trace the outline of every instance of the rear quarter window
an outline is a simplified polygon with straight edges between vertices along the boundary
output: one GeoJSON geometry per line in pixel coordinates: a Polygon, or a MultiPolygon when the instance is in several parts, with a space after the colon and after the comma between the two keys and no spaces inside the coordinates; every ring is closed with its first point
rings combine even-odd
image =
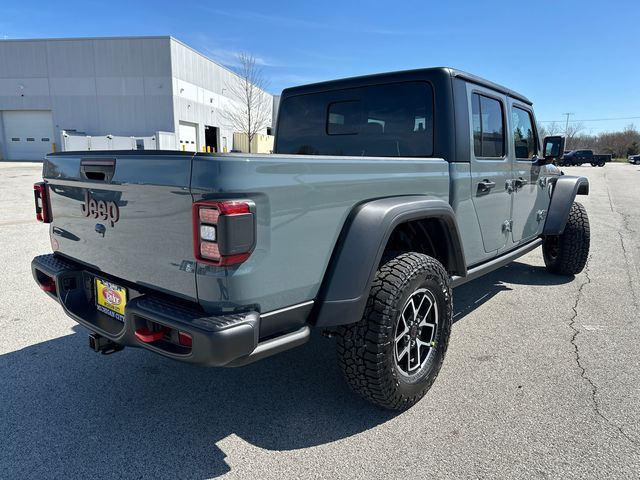
{"type": "Polygon", "coordinates": [[[285,99],[280,109],[280,122],[278,126],[277,153],[290,154],[403,157],[429,157],[433,155],[433,90],[430,84],[425,82],[403,82],[291,96],[285,99]]]}
{"type": "Polygon", "coordinates": [[[499,158],[504,156],[505,152],[505,143],[503,103],[499,100],[476,93],[472,93],[472,119],[473,137],[474,155],[479,158],[499,158]]]}

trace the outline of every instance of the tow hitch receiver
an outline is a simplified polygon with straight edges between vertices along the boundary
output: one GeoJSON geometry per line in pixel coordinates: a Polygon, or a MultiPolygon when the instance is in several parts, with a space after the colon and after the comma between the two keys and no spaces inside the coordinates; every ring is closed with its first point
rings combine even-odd
{"type": "Polygon", "coordinates": [[[114,342],[100,335],[96,334],[89,334],[89,345],[92,350],[96,352],[102,353],[104,355],[115,353],[124,349],[124,346],[114,342]]]}

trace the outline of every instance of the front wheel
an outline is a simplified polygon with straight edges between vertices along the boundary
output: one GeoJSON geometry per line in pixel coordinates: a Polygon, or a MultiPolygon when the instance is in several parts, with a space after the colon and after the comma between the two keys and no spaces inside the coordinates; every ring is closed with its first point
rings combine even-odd
{"type": "Polygon", "coordinates": [[[448,345],[452,319],[452,293],[448,274],[442,265],[432,257],[418,253],[405,253],[394,257],[383,264],[377,272],[369,296],[363,318],[357,323],[339,328],[337,340],[338,360],[347,382],[352,389],[369,401],[384,408],[402,410],[409,408],[421,399],[429,389],[437,376],[443,362],[448,345]]]}
{"type": "Polygon", "coordinates": [[[563,275],[574,275],[580,273],[585,267],[589,253],[590,245],[590,230],[588,217],[585,209],[582,204],[575,202],[571,206],[569,217],[562,235],[550,235],[545,238],[542,249],[544,260],[547,270],[553,273],[563,275]]]}

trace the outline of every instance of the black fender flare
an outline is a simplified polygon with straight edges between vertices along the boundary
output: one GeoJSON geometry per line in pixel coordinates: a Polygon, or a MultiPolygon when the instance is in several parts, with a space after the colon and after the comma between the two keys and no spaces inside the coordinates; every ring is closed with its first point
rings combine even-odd
{"type": "Polygon", "coordinates": [[[315,326],[322,327],[350,324],[359,321],[363,314],[371,286],[387,243],[394,229],[400,224],[415,220],[428,219],[438,219],[444,227],[447,246],[449,275],[466,275],[466,266],[463,248],[454,212],[450,205],[442,199],[426,196],[413,196],[391,197],[370,201],[356,206],[347,219],[335,247],[322,283],[316,303],[310,319],[315,326]]]}
{"type": "Polygon", "coordinates": [[[585,177],[571,176],[561,175],[557,180],[553,186],[552,195],[543,231],[543,235],[558,235],[562,234],[566,225],[569,215],[571,207],[575,199],[576,195],[589,195],[589,180],[585,177]]]}

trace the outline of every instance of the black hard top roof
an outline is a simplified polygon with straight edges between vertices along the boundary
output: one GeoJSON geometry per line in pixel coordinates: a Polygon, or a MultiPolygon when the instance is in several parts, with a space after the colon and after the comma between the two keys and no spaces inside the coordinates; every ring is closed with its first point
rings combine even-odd
{"type": "Polygon", "coordinates": [[[468,82],[483,86],[514,98],[530,105],[533,104],[528,98],[510,89],[477,76],[463,71],[448,67],[434,67],[428,68],[382,73],[353,77],[310,84],[288,88],[283,91],[282,96],[288,96],[309,93],[314,93],[341,88],[349,88],[367,84],[376,83],[383,81],[398,81],[410,79],[415,80],[421,77],[446,76],[453,78],[460,78],[468,82]]]}

